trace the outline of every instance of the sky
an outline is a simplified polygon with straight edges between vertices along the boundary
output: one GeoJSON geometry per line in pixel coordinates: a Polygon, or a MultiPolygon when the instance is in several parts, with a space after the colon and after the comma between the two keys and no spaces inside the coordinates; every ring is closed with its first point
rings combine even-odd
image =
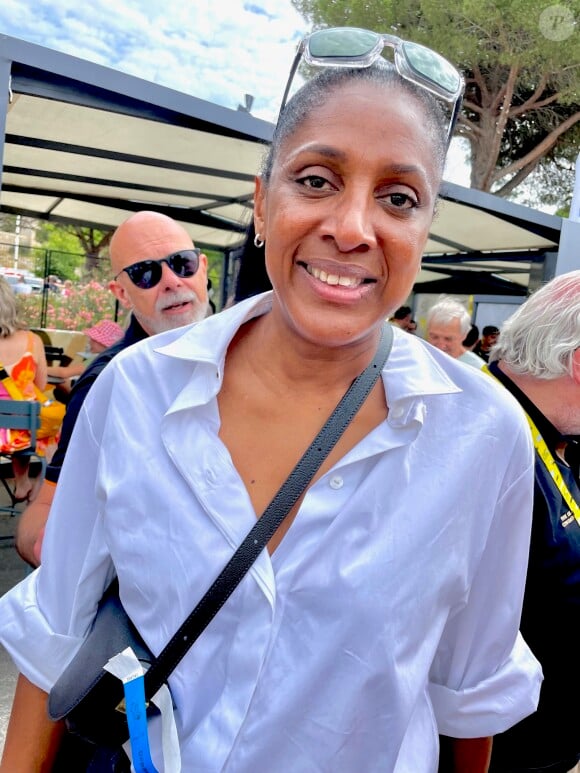
{"type": "MultiPolygon", "coordinates": [[[[88,60],[233,109],[245,103],[245,94],[253,95],[252,114],[266,120],[274,121],[297,44],[310,27],[287,0],[82,0],[0,0],[0,33],[18,38],[88,60]]],[[[463,151],[454,146],[445,176],[447,180],[469,185],[463,151]]]]}
{"type": "Polygon", "coordinates": [[[253,115],[269,120],[275,119],[275,103],[279,102],[297,43],[307,30],[307,25],[288,0],[85,0],[0,0],[0,32],[60,51],[235,109],[247,93],[254,94],[253,115]]]}

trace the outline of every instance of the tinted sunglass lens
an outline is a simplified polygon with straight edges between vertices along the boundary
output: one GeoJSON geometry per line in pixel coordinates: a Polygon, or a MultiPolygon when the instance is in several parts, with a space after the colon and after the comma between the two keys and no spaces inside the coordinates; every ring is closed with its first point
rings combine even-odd
{"type": "Polygon", "coordinates": [[[134,284],[141,289],[149,289],[156,286],[161,279],[163,270],[163,263],[167,263],[172,272],[179,277],[191,277],[196,273],[199,267],[199,252],[196,250],[183,250],[185,251],[175,253],[165,258],[158,260],[146,260],[138,262],[126,268],[125,270],[134,284]]]}
{"type": "Polygon", "coordinates": [[[310,35],[308,44],[310,53],[314,57],[323,58],[355,57],[368,55],[377,44],[379,36],[374,32],[353,28],[338,28],[340,29],[321,30],[310,35]]]}
{"type": "Polygon", "coordinates": [[[440,88],[445,90],[452,96],[456,95],[460,87],[460,76],[456,69],[445,59],[429,49],[423,46],[409,42],[405,42],[403,46],[404,53],[408,63],[415,72],[422,77],[427,79],[440,88]]]}
{"type": "Polygon", "coordinates": [[[141,289],[148,289],[158,284],[162,274],[162,269],[159,263],[152,261],[143,261],[127,268],[127,272],[132,282],[141,289]]]}
{"type": "Polygon", "coordinates": [[[167,261],[169,266],[174,273],[181,277],[189,277],[194,275],[197,271],[199,264],[198,254],[194,250],[189,250],[182,253],[177,253],[171,256],[167,261]]]}

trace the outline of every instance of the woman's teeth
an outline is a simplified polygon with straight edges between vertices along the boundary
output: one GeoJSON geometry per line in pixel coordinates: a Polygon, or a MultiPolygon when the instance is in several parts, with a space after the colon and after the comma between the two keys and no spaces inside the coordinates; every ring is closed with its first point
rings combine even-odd
{"type": "Polygon", "coordinates": [[[361,278],[342,276],[335,274],[330,274],[322,270],[307,265],[306,267],[308,272],[316,279],[330,285],[338,285],[346,287],[356,287],[362,283],[361,278]]]}

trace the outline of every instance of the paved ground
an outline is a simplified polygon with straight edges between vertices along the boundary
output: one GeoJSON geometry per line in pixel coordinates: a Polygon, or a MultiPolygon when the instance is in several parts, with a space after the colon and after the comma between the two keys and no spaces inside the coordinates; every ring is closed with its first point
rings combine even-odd
{"type": "MultiPolygon", "coordinates": [[[[14,548],[14,535],[17,518],[6,513],[0,512],[0,595],[3,594],[19,581],[24,578],[27,572],[27,566],[18,556],[14,548]]],[[[3,747],[5,735],[16,678],[16,671],[4,648],[0,644],[0,753],[3,747]]],[[[0,506],[8,502],[8,497],[0,483],[0,506]]]]}

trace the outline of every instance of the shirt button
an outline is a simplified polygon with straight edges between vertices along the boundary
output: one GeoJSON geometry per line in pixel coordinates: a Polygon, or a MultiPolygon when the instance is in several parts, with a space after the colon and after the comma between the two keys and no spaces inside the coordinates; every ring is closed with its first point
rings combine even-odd
{"type": "Polygon", "coordinates": [[[402,407],[398,407],[391,410],[391,416],[396,419],[400,418],[403,416],[404,410],[402,407]]]}
{"type": "Polygon", "coordinates": [[[206,472],[206,478],[207,482],[211,484],[215,484],[216,482],[216,476],[215,472],[211,469],[207,469],[206,472]]]}
{"type": "Polygon", "coordinates": [[[342,477],[337,475],[338,476],[333,476],[330,480],[329,484],[331,488],[337,490],[343,487],[344,483],[343,479],[342,477]]]}

